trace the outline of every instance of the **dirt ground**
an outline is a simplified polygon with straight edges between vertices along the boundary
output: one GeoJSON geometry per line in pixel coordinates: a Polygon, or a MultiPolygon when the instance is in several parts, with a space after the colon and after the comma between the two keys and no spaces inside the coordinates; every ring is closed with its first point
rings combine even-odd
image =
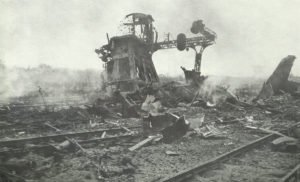
{"type": "MultiPolygon", "coordinates": [[[[245,126],[261,127],[279,131],[285,130],[300,121],[300,101],[287,94],[275,96],[258,105],[238,106],[226,103],[211,107],[195,107],[187,105],[183,105],[173,108],[168,108],[170,112],[183,116],[195,126],[200,123],[201,118],[205,117],[199,128],[204,128],[208,125],[220,130],[221,136],[204,137],[193,128],[183,137],[170,143],[154,142],[135,151],[131,151],[127,149],[145,138],[143,131],[143,118],[122,118],[104,117],[100,114],[93,113],[87,103],[73,103],[66,106],[56,105],[51,110],[47,110],[43,107],[18,105],[11,104],[7,105],[3,104],[1,108],[9,106],[9,110],[3,110],[0,122],[1,126],[0,135],[2,140],[42,136],[57,134],[53,129],[43,126],[47,122],[65,132],[95,131],[94,130],[120,127],[125,127],[135,132],[135,137],[130,140],[118,140],[108,143],[102,143],[90,145],[84,145],[85,152],[77,149],[59,151],[31,151],[29,144],[25,146],[26,151],[21,153],[4,153],[10,148],[2,147],[0,151],[0,170],[5,170],[16,175],[20,176],[28,181],[63,182],[126,181],[131,182],[156,181],[170,175],[191,167],[239,147],[266,135],[259,130],[246,128],[245,126]],[[166,154],[170,151],[174,154],[166,154]]],[[[220,168],[198,176],[191,181],[272,181],[274,176],[282,176],[300,162],[299,152],[292,153],[275,151],[267,145],[261,148],[257,148],[244,155],[232,159],[220,168]]],[[[107,133],[105,137],[125,135],[125,131],[117,133],[107,133]]],[[[50,141],[46,144],[58,145],[57,141],[50,141]]]]}

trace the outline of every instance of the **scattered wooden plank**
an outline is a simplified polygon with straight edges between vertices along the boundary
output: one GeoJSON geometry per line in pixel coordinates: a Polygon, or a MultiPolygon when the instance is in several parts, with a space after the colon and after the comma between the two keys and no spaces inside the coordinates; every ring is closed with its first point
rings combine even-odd
{"type": "Polygon", "coordinates": [[[133,131],[126,127],[122,126],[119,124],[114,122],[106,121],[105,122],[119,127],[127,131],[127,132],[131,132],[129,133],[133,132],[133,131]]]}
{"type": "Polygon", "coordinates": [[[102,133],[101,138],[105,138],[106,134],[106,131],[102,133]]]}
{"type": "Polygon", "coordinates": [[[166,154],[170,156],[176,156],[181,155],[179,153],[172,151],[169,150],[165,151],[166,154]]]}
{"type": "Polygon", "coordinates": [[[57,132],[63,132],[61,130],[55,127],[48,123],[45,123],[45,125],[53,129],[57,132]]]}
{"type": "Polygon", "coordinates": [[[142,147],[156,139],[161,138],[161,136],[159,135],[155,135],[157,136],[147,136],[149,137],[144,140],[129,148],[130,151],[133,151],[138,149],[142,147]]]}
{"type": "Polygon", "coordinates": [[[289,137],[277,131],[272,130],[264,128],[249,126],[245,126],[245,127],[250,129],[259,130],[265,133],[274,134],[285,137],[289,137]]]}

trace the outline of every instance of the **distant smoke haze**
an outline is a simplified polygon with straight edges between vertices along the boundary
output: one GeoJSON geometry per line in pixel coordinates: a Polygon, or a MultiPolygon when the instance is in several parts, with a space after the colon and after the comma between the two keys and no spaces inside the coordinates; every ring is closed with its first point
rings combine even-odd
{"type": "MultiPolygon", "coordinates": [[[[155,25],[162,41],[164,33],[170,32],[174,39],[180,33],[185,33],[189,36],[193,36],[189,30],[192,22],[197,19],[203,19],[204,23],[218,34],[217,44],[209,47],[204,51],[202,69],[205,74],[216,75],[251,76],[266,77],[270,75],[281,59],[290,54],[300,56],[300,28],[299,17],[300,1],[294,0],[287,1],[277,0],[250,0],[228,0],[220,1],[214,0],[210,1],[204,0],[154,0],[150,1],[144,0],[130,0],[126,1],[118,0],[113,1],[95,0],[53,0],[49,1],[31,0],[0,0],[0,57],[8,67],[16,66],[31,67],[41,64],[46,64],[57,67],[81,69],[90,68],[102,70],[102,64],[93,50],[106,43],[106,31],[111,36],[115,35],[120,22],[127,14],[134,12],[141,12],[152,15],[155,20],[155,25]]],[[[153,54],[154,63],[159,74],[172,75],[182,74],[180,67],[193,68],[194,54],[192,50],[180,52],[174,48],[173,50],[160,50],[153,54]]],[[[300,76],[300,64],[297,58],[292,73],[300,76]]]]}
{"type": "Polygon", "coordinates": [[[37,67],[27,68],[16,67],[10,68],[6,68],[2,66],[0,61],[0,104],[3,102],[9,102],[10,98],[22,97],[26,97],[31,98],[31,102],[41,102],[41,94],[45,97],[55,98],[53,100],[63,101],[67,99],[75,96],[79,96],[82,101],[91,99],[101,89],[102,85],[103,77],[101,77],[101,73],[98,71],[88,69],[84,70],[75,70],[58,68],[54,68],[48,65],[42,64],[37,67]]]}

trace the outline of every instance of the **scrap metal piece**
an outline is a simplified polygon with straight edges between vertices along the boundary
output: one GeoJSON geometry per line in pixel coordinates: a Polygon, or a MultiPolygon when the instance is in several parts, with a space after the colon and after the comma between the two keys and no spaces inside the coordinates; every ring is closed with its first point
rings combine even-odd
{"type": "Polygon", "coordinates": [[[186,134],[190,127],[190,122],[186,120],[184,116],[178,116],[172,113],[162,113],[160,114],[155,116],[150,114],[149,115],[148,117],[144,117],[144,133],[147,133],[148,135],[161,134],[163,135],[163,139],[162,139],[164,142],[169,143],[182,137],[186,134]]]}
{"type": "Polygon", "coordinates": [[[189,128],[190,123],[187,121],[186,121],[184,116],[181,116],[179,117],[173,114],[170,115],[173,116],[174,119],[176,119],[174,123],[171,125],[162,130],[163,140],[164,142],[169,143],[177,139],[178,139],[186,134],[189,128]]]}
{"type": "Polygon", "coordinates": [[[257,97],[254,101],[260,99],[266,99],[273,95],[274,94],[279,94],[281,90],[282,91],[290,91],[289,87],[289,83],[290,84],[288,80],[294,61],[296,58],[296,56],[292,55],[288,55],[287,57],[283,58],[273,73],[263,85],[263,86],[260,92],[257,97]]]}

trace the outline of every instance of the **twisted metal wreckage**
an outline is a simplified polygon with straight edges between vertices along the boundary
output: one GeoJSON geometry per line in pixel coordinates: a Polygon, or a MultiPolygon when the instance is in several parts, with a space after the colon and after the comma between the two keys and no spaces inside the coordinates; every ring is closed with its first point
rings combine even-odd
{"type": "MultiPolygon", "coordinates": [[[[180,90],[185,90],[187,96],[193,96],[196,88],[197,88],[202,84],[206,77],[201,74],[201,67],[202,55],[205,48],[214,44],[217,36],[216,33],[206,27],[201,20],[194,21],[190,30],[192,33],[197,34],[197,36],[188,38],[183,33],[179,33],[176,40],[170,40],[170,36],[168,33],[166,40],[158,43],[158,33],[153,25],[154,20],[151,15],[148,15],[140,13],[133,13],[125,16],[125,22],[120,26],[127,31],[125,35],[119,36],[115,36],[110,39],[107,33],[108,44],[104,45],[95,51],[104,63],[105,71],[107,78],[105,85],[105,87],[111,89],[123,103],[123,109],[122,114],[125,115],[132,114],[132,108],[137,105],[136,101],[141,99],[141,94],[142,92],[145,100],[145,96],[149,94],[151,95],[162,87],[170,87],[171,85],[157,86],[159,83],[159,78],[152,60],[153,53],[161,49],[167,49],[176,48],[181,51],[192,49],[195,51],[195,58],[194,69],[188,70],[183,67],[181,67],[184,72],[187,84],[193,88],[185,89],[183,88],[180,90]]],[[[165,105],[172,105],[169,100],[165,105]]],[[[162,96],[157,96],[162,99],[162,96]]],[[[171,87],[174,88],[174,84],[171,87]]]]}
{"type": "Polygon", "coordinates": [[[195,37],[188,38],[182,33],[177,36],[177,40],[169,40],[169,33],[166,40],[162,42],[158,42],[158,33],[152,24],[154,20],[151,15],[148,15],[140,13],[134,13],[126,16],[126,23],[123,23],[124,28],[129,32],[125,35],[112,37],[110,40],[107,35],[108,43],[100,48],[95,50],[96,52],[104,63],[107,76],[107,85],[114,85],[122,91],[132,91],[136,90],[141,82],[148,83],[160,82],[154,65],[152,59],[152,55],[156,50],[165,49],[176,48],[181,51],[191,48],[196,51],[194,70],[189,70],[183,69],[187,80],[191,80],[196,81],[200,76],[202,54],[205,48],[215,43],[216,34],[205,26],[201,20],[193,21],[191,32],[195,34],[202,34],[195,37]]]}
{"type": "MultiPolygon", "coordinates": [[[[93,109],[107,113],[115,117],[117,113],[123,117],[143,117],[145,122],[153,129],[157,128],[164,135],[164,139],[170,141],[176,138],[184,135],[188,128],[189,123],[184,118],[168,112],[166,108],[176,107],[181,103],[194,104],[202,106],[207,106],[208,102],[196,99],[200,93],[199,89],[203,83],[207,76],[201,75],[201,67],[202,55],[205,48],[214,44],[217,36],[214,32],[206,27],[201,20],[194,21],[190,30],[194,34],[198,34],[195,37],[187,38],[185,34],[179,33],[176,40],[170,40],[168,35],[165,41],[158,42],[158,34],[153,25],[153,16],[140,13],[134,13],[126,16],[125,21],[121,26],[126,30],[126,34],[121,36],[115,36],[110,39],[107,33],[108,44],[104,45],[95,51],[104,63],[105,71],[107,78],[105,85],[105,89],[110,89],[113,97],[109,99],[98,99],[93,109]],[[186,84],[175,82],[161,83],[152,60],[153,53],[161,49],[169,49],[176,48],[180,51],[192,49],[195,51],[194,69],[190,70],[181,67],[185,76],[186,84]]],[[[279,92],[279,90],[288,90],[293,93],[297,90],[298,86],[288,80],[293,63],[296,57],[290,55],[283,59],[277,68],[265,84],[254,102],[261,98],[266,98],[279,92]]],[[[221,87],[217,87],[214,94],[220,94],[229,103],[240,105],[250,105],[240,101],[236,96],[225,88],[221,87]]]]}

